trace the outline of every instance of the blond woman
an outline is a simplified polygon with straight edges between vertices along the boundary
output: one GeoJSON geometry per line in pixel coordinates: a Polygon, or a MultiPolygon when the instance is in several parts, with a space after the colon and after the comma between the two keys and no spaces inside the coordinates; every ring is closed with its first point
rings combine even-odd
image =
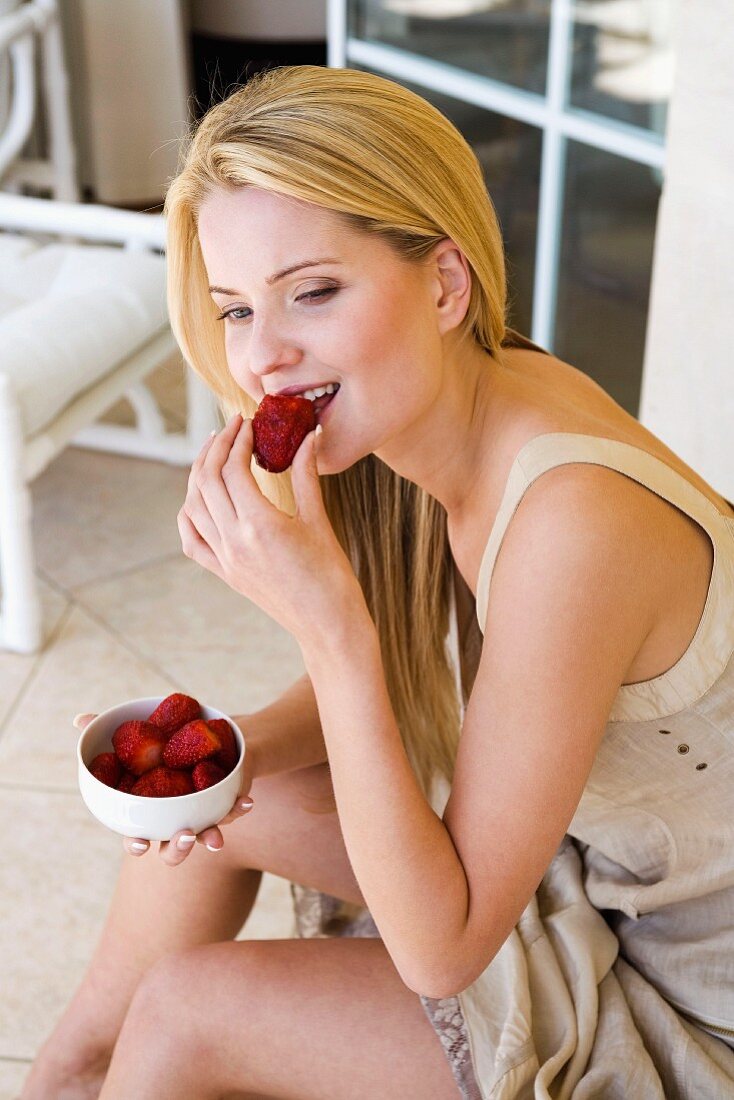
{"type": "Polygon", "coordinates": [[[477,158],[451,123],[425,100],[389,80],[356,71],[303,66],[262,73],[204,116],[167,195],[170,318],[183,353],[231,419],[194,461],[178,524],[184,553],[294,634],[307,674],[268,709],[239,717],[248,737],[250,810],[237,808],[219,825],[137,857],[130,838],[110,914],[82,985],[41,1052],[22,1099],[199,1100],[245,1098],[422,1100],[623,1097],[627,1100],[734,1096],[734,988],[730,968],[734,890],[734,613],[734,508],[583,373],[507,329],[503,241],[477,158]],[[265,393],[323,390],[318,400],[321,432],[308,434],[286,474],[267,474],[253,462],[252,415],[265,393]],[[291,881],[299,937],[272,941],[235,941],[266,870],[291,881]]]}

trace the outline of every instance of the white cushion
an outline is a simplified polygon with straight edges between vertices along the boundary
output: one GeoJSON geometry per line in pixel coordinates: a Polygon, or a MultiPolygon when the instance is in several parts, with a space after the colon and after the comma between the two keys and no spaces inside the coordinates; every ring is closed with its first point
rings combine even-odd
{"type": "Polygon", "coordinates": [[[20,406],[25,435],[30,437],[55,418],[59,412],[167,325],[165,258],[161,256],[104,245],[45,243],[22,235],[0,232],[0,371],[11,378],[20,406]]]}

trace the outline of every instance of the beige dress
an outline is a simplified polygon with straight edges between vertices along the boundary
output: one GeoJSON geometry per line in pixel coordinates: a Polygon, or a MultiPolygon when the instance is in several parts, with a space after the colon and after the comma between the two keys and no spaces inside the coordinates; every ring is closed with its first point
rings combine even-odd
{"type": "MultiPolygon", "coordinates": [[[[734,588],[734,523],[683,477],[642,448],[578,433],[552,432],[531,439],[516,456],[483,557],[478,580],[477,615],[483,629],[493,568],[504,533],[527,487],[548,469],[569,462],[591,462],[621,471],[676,506],[702,526],[714,545],[714,563],[702,619],[686,652],[670,670],[652,680],[621,687],[577,811],[539,887],[507,940],[479,978],[456,997],[420,999],[446,1054],[463,1100],[553,1099],[558,1100],[734,1100],[734,588]]],[[[356,915],[335,898],[292,884],[299,935],[380,936],[367,909],[356,915]]],[[[446,782],[437,780],[431,802],[441,816],[450,792],[446,782]]],[[[450,634],[461,699],[455,609],[450,634]]]]}

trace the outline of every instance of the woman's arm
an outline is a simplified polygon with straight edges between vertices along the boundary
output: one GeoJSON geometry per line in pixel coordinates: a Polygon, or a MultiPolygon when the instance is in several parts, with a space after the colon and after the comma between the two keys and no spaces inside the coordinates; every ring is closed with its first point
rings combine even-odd
{"type": "Polygon", "coordinates": [[[255,776],[259,777],[325,763],[327,756],[314,690],[309,676],[305,673],[275,701],[259,711],[232,716],[243,731],[247,747],[255,759],[255,776]]]}
{"type": "Polygon", "coordinates": [[[607,468],[564,468],[565,477],[531,486],[506,535],[492,581],[481,659],[464,720],[450,796],[441,820],[423,794],[404,750],[386,686],[377,632],[368,612],[350,607],[336,595],[328,622],[311,624],[314,635],[300,646],[316,694],[342,833],[356,879],[392,960],[407,987],[432,998],[447,997],[467,988],[495,957],[532,898],[577,809],[617,693],[653,621],[656,565],[655,532],[641,517],[636,483],[626,477],[611,485],[607,468]]]}
{"type": "Polygon", "coordinates": [[[416,992],[440,996],[430,988],[465,930],[468,896],[465,873],[448,830],[425,797],[405,751],[389,697],[376,628],[366,609],[345,607],[335,600],[334,614],[327,628],[301,648],[314,687],[329,760],[338,814],[347,852],[366,902],[391,958],[406,985],[416,992]]]}

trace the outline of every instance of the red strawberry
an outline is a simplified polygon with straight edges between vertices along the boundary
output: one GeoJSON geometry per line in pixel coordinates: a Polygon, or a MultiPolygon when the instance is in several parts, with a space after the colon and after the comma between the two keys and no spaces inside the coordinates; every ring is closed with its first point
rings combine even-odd
{"type": "Polygon", "coordinates": [[[226,774],[224,770],[214,762],[210,760],[200,762],[193,767],[191,774],[193,783],[195,790],[202,790],[219,782],[224,778],[226,774]]]}
{"type": "Polygon", "coordinates": [[[193,781],[190,773],[178,770],[170,769],[164,766],[158,766],[145,773],[133,786],[130,793],[137,795],[151,797],[167,797],[178,796],[193,793],[194,789],[193,781]]]}
{"type": "Polygon", "coordinates": [[[114,752],[99,753],[91,762],[89,766],[89,771],[100,781],[111,787],[116,788],[119,781],[122,770],[120,761],[114,752]]]}
{"type": "Polygon", "coordinates": [[[179,769],[188,768],[202,760],[212,757],[221,750],[222,745],[218,734],[202,719],[197,719],[189,723],[174,733],[167,742],[163,751],[163,761],[166,766],[179,769]]]}
{"type": "Polygon", "coordinates": [[[122,769],[122,774],[117,786],[117,790],[127,793],[130,793],[132,788],[139,778],[133,773],[125,769],[122,769]]]}
{"type": "Polygon", "coordinates": [[[253,418],[253,454],[258,464],[267,471],[279,473],[287,469],[291,464],[296,452],[307,434],[316,427],[316,418],[313,403],[307,398],[299,396],[281,396],[268,394],[262,400],[253,418]]]}
{"type": "Polygon", "coordinates": [[[214,762],[224,769],[225,774],[229,774],[233,769],[239,758],[239,748],[232,728],[226,719],[214,719],[207,722],[208,726],[219,736],[222,748],[213,758],[214,762]]]}
{"type": "Polygon", "coordinates": [[[129,770],[138,776],[161,763],[164,747],[168,737],[160,728],[145,721],[132,720],[122,723],[116,730],[112,737],[112,744],[121,763],[129,770]]]}
{"type": "Polygon", "coordinates": [[[180,693],[173,693],[163,699],[146,721],[163,730],[169,736],[188,722],[201,717],[201,709],[197,700],[187,695],[180,693]]]}

